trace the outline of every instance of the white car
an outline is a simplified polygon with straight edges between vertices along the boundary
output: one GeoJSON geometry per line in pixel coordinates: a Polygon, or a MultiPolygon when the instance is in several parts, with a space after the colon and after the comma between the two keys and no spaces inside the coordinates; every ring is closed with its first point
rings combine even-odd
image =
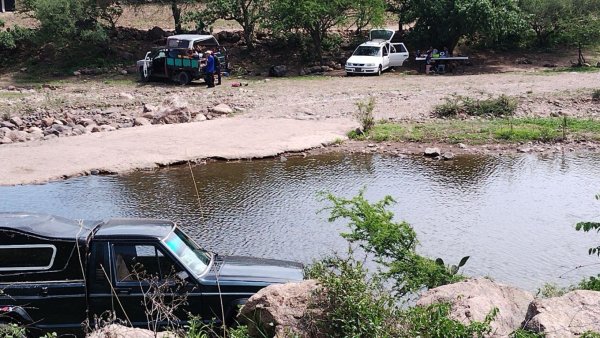
{"type": "Polygon", "coordinates": [[[381,75],[382,72],[392,67],[397,67],[402,66],[404,62],[410,56],[404,44],[399,42],[392,42],[395,32],[391,30],[372,30],[370,33],[370,41],[364,43],[358,46],[351,57],[346,61],[345,70],[348,76],[355,74],[374,74],[381,75]]]}

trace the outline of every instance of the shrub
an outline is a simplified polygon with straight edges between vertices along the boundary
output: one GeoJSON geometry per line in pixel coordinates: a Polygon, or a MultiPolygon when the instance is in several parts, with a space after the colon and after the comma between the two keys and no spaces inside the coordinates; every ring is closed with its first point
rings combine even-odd
{"type": "Polygon", "coordinates": [[[577,288],[583,290],[587,290],[600,291],[600,275],[596,276],[596,277],[592,276],[585,278],[578,284],[577,288]]]}
{"type": "Polygon", "coordinates": [[[456,116],[462,113],[471,116],[488,116],[493,117],[513,115],[517,107],[517,100],[505,95],[501,95],[496,98],[491,97],[487,99],[473,99],[468,97],[453,95],[450,97],[445,98],[445,103],[439,105],[434,108],[434,114],[440,117],[449,117],[456,116]]]}
{"type": "Polygon", "coordinates": [[[371,97],[366,101],[360,101],[356,103],[358,110],[355,114],[355,118],[357,119],[361,126],[363,132],[365,133],[369,131],[375,124],[375,120],[374,116],[373,111],[375,107],[375,98],[371,97]]]}
{"type": "Polygon", "coordinates": [[[321,284],[314,298],[314,303],[310,306],[324,311],[324,316],[316,324],[319,331],[326,332],[329,337],[399,337],[395,323],[397,310],[394,305],[394,300],[383,288],[380,280],[375,276],[369,280],[367,272],[362,263],[354,260],[350,254],[349,258],[330,258],[316,263],[307,270],[307,276],[319,280],[321,284]]]}
{"type": "Polygon", "coordinates": [[[426,288],[432,288],[461,280],[465,277],[458,274],[458,270],[466,261],[468,257],[464,258],[457,267],[446,267],[441,259],[437,261],[416,254],[416,249],[418,242],[414,229],[406,222],[393,222],[394,214],[386,208],[395,202],[389,195],[379,202],[371,204],[364,197],[364,190],[357,196],[351,199],[339,198],[330,194],[325,196],[333,205],[327,209],[331,211],[330,222],[341,218],[349,220],[350,232],[340,234],[351,243],[355,243],[368,254],[372,254],[379,266],[384,268],[382,276],[393,279],[395,291],[401,296],[426,288]]]}
{"type": "Polygon", "coordinates": [[[498,313],[498,309],[496,307],[488,314],[483,322],[473,321],[467,325],[463,323],[449,318],[451,308],[450,304],[444,303],[430,305],[426,307],[414,307],[408,310],[401,315],[402,325],[405,336],[410,337],[420,337],[443,338],[450,337],[457,338],[462,337],[466,338],[477,337],[483,337],[489,334],[492,329],[490,325],[498,313]]]}

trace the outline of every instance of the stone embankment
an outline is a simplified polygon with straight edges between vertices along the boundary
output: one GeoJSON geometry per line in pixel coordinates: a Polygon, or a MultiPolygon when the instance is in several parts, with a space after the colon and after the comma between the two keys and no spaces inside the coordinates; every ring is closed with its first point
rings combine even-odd
{"type": "MultiPolygon", "coordinates": [[[[450,303],[452,307],[450,317],[461,322],[482,321],[494,308],[498,309],[489,337],[507,337],[516,330],[521,328],[542,334],[549,338],[578,337],[587,331],[600,332],[600,292],[579,290],[570,292],[560,297],[542,299],[534,297],[531,293],[484,278],[473,278],[465,281],[428,290],[419,299],[416,306],[424,306],[436,303],[450,303]]],[[[249,299],[248,303],[241,310],[241,318],[251,318],[248,323],[251,330],[268,327],[274,337],[285,337],[290,333],[302,337],[313,337],[314,330],[309,321],[322,315],[309,307],[318,285],[315,281],[305,281],[300,283],[291,283],[283,285],[273,285],[263,289],[249,299]]]]}

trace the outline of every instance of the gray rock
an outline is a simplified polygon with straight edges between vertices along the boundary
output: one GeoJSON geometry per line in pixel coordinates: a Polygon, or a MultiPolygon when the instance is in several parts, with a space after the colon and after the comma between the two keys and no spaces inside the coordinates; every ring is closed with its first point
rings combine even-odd
{"type": "Polygon", "coordinates": [[[58,138],[58,136],[54,134],[50,134],[46,135],[42,138],[45,140],[50,140],[58,138]]]}
{"type": "Polygon", "coordinates": [[[465,144],[461,143],[460,144],[459,142],[458,147],[462,149],[466,149],[467,147],[465,144]]]}
{"type": "Polygon", "coordinates": [[[441,153],[440,148],[434,147],[430,147],[432,148],[426,148],[424,152],[424,156],[431,157],[435,157],[440,156],[441,153]]]}
{"type": "Polygon", "coordinates": [[[74,71],[73,74],[75,76],[81,76],[82,73],[79,71],[74,71]]]}
{"type": "Polygon", "coordinates": [[[183,100],[178,96],[173,96],[167,99],[166,98],[153,116],[152,124],[160,124],[186,123],[191,121],[191,114],[187,102],[183,100]]]}
{"type": "Polygon", "coordinates": [[[126,123],[121,123],[117,124],[117,129],[130,128],[134,126],[132,122],[124,122],[126,123]]]}
{"type": "Polygon", "coordinates": [[[32,133],[36,133],[40,132],[39,133],[43,132],[41,128],[33,126],[33,127],[28,128],[27,131],[27,132],[32,133]]]}
{"type": "Polygon", "coordinates": [[[92,125],[95,125],[96,123],[93,119],[87,118],[80,118],[77,123],[85,127],[92,125]]]}
{"type": "Polygon", "coordinates": [[[195,118],[192,120],[195,122],[199,122],[206,121],[207,119],[207,117],[203,114],[197,114],[195,118]]]}
{"type": "Polygon", "coordinates": [[[20,127],[24,125],[24,123],[22,119],[19,117],[17,116],[9,118],[9,122],[10,122],[16,126],[16,127],[20,127]]]}
{"type": "Polygon", "coordinates": [[[5,88],[10,91],[14,91],[18,88],[14,87],[16,86],[10,85],[5,88]]]}
{"type": "Polygon", "coordinates": [[[318,283],[314,280],[308,280],[298,283],[274,284],[262,289],[250,298],[240,311],[239,319],[248,325],[250,336],[265,336],[264,333],[260,334],[262,328],[267,330],[266,336],[271,337],[281,338],[293,336],[304,337],[318,337],[308,330],[305,319],[308,318],[318,319],[322,313],[322,310],[312,310],[308,308],[312,301],[312,295],[318,288],[318,283]]]}
{"type": "Polygon", "coordinates": [[[8,144],[13,143],[12,139],[9,138],[5,136],[6,137],[1,137],[0,140],[0,144],[8,144]]]}
{"type": "Polygon", "coordinates": [[[283,65],[278,65],[280,66],[272,66],[269,71],[269,76],[276,77],[282,77],[286,76],[288,71],[287,66],[283,65]]]}
{"type": "Polygon", "coordinates": [[[559,297],[544,299],[537,299],[530,303],[524,322],[525,328],[536,332],[543,333],[547,338],[562,337],[579,337],[583,332],[587,331],[600,332],[600,313],[598,310],[600,307],[600,292],[596,291],[580,290],[576,290],[559,297]]]}
{"type": "Polygon", "coordinates": [[[82,135],[88,132],[85,127],[84,127],[80,125],[75,125],[73,128],[73,133],[76,135],[82,135]]]}
{"type": "Polygon", "coordinates": [[[44,118],[40,121],[42,121],[42,125],[45,127],[49,127],[53,125],[55,120],[55,119],[51,117],[46,117],[48,118],[44,118]]]}
{"type": "Polygon", "coordinates": [[[109,132],[114,131],[117,129],[114,126],[110,125],[103,125],[101,126],[100,127],[100,131],[103,132],[109,132]]]}
{"type": "Polygon", "coordinates": [[[13,130],[11,130],[11,131],[7,133],[5,137],[7,137],[13,141],[14,142],[23,142],[27,141],[28,133],[23,131],[13,130]]]}
{"type": "Polygon", "coordinates": [[[121,92],[120,94],[119,92],[119,97],[123,99],[129,100],[133,100],[136,98],[131,94],[123,92],[121,92]]]}
{"type": "Polygon", "coordinates": [[[521,148],[517,148],[517,152],[522,153],[530,153],[532,150],[532,148],[528,147],[519,147],[521,148]]]}
{"type": "Polygon", "coordinates": [[[235,111],[232,108],[227,105],[222,103],[210,109],[210,110],[212,113],[221,114],[231,114],[235,111]]]}
{"type": "Polygon", "coordinates": [[[144,104],[143,107],[143,111],[144,113],[153,112],[157,110],[157,107],[153,105],[149,104],[144,104]]]}
{"type": "Polygon", "coordinates": [[[134,120],[134,126],[141,126],[150,125],[152,124],[151,121],[144,117],[136,117],[134,120]]]}
{"type": "Polygon", "coordinates": [[[92,128],[90,128],[90,129],[92,133],[96,133],[101,131],[100,126],[96,125],[92,125],[94,126],[87,126],[92,128]]]}
{"type": "Polygon", "coordinates": [[[496,307],[499,311],[495,319],[491,324],[492,330],[491,337],[506,337],[512,332],[520,327],[529,305],[534,298],[532,294],[524,290],[494,282],[484,278],[478,278],[439,287],[426,291],[417,302],[417,306],[425,306],[436,303],[451,303],[451,309],[450,318],[466,323],[474,321],[484,321],[486,316],[496,307]]]}
{"type": "Polygon", "coordinates": [[[11,130],[17,128],[15,127],[17,126],[12,123],[8,121],[1,121],[0,123],[0,127],[8,128],[11,129],[11,130]]]}
{"type": "MultiPolygon", "coordinates": [[[[152,331],[146,329],[136,328],[132,328],[116,324],[110,324],[90,333],[86,338],[96,338],[119,337],[125,337],[148,338],[161,338],[174,337],[175,335],[171,332],[157,332],[156,334],[152,331]]],[[[99,170],[93,170],[89,172],[93,175],[99,174],[99,170]]]]}
{"type": "Polygon", "coordinates": [[[450,152],[445,152],[441,155],[441,159],[444,160],[451,160],[455,158],[455,157],[454,153],[450,152]]]}

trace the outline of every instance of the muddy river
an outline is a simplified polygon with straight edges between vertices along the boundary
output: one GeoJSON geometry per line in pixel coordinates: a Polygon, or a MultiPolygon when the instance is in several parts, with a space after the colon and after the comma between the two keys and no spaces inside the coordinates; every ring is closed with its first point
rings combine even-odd
{"type": "Polygon", "coordinates": [[[319,191],[350,197],[366,186],[366,195],[372,202],[389,194],[398,202],[392,208],[398,220],[406,220],[417,230],[420,241],[419,251],[432,257],[442,257],[448,262],[458,262],[463,255],[472,256],[463,273],[486,276],[534,291],[547,281],[565,285],[576,282],[583,276],[600,273],[600,258],[587,256],[587,248],[600,242],[600,235],[577,233],[573,227],[580,220],[600,220],[600,202],[593,198],[600,191],[600,154],[576,154],[464,157],[445,162],[416,157],[403,158],[372,155],[329,154],[305,158],[213,163],[193,167],[193,173],[198,191],[198,195],[188,166],[150,171],[142,171],[120,176],[90,176],[42,185],[0,187],[0,211],[25,211],[46,212],[72,218],[100,219],[114,217],[145,217],[173,219],[186,228],[199,243],[211,250],[224,254],[238,254],[295,260],[307,263],[336,251],[345,252],[347,245],[338,233],[346,228],[343,222],[327,223],[327,212],[318,212],[329,204],[319,199],[319,191]]]}

